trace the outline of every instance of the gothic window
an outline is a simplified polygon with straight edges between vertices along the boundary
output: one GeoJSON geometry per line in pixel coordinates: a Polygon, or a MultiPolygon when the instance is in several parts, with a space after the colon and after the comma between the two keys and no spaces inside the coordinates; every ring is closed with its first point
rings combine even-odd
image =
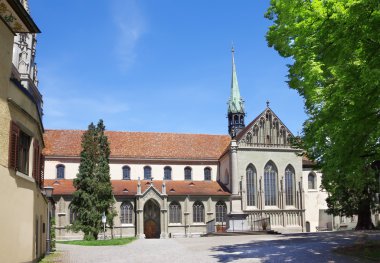
{"type": "Polygon", "coordinates": [[[215,211],[216,209],[216,222],[226,222],[227,207],[224,201],[218,201],[216,204],[215,211]]]}
{"type": "Polygon", "coordinates": [[[56,167],[56,178],[59,179],[64,179],[65,177],[65,166],[61,164],[58,164],[56,167]]]}
{"type": "Polygon", "coordinates": [[[174,201],[170,203],[169,208],[169,223],[181,223],[181,207],[179,203],[175,201],[174,201]]]}
{"type": "Polygon", "coordinates": [[[252,134],[249,132],[246,137],[247,144],[252,144],[252,134]]]}
{"type": "Polygon", "coordinates": [[[193,205],[193,222],[198,223],[204,222],[204,206],[202,202],[198,201],[196,201],[193,205]]]}
{"type": "Polygon", "coordinates": [[[123,166],[122,170],[123,176],[123,180],[128,180],[132,179],[130,177],[130,167],[128,166],[123,166]]]}
{"type": "Polygon", "coordinates": [[[285,191],[286,201],[286,205],[294,205],[294,180],[295,174],[294,169],[291,165],[287,165],[289,166],[285,169],[285,191]]]}
{"type": "Polygon", "coordinates": [[[277,169],[273,162],[268,162],[265,167],[264,170],[264,181],[265,201],[265,205],[268,206],[273,206],[277,205],[277,192],[276,188],[277,182],[276,183],[277,177],[277,169]]]}
{"type": "Polygon", "coordinates": [[[247,167],[246,172],[246,180],[247,198],[247,206],[255,206],[255,185],[256,175],[256,171],[255,167],[251,164],[247,167]]]}
{"type": "Polygon", "coordinates": [[[184,179],[187,180],[191,180],[192,178],[192,171],[190,167],[185,167],[184,172],[184,179]]]}
{"type": "Polygon", "coordinates": [[[167,166],[164,168],[164,180],[171,180],[172,178],[172,171],[171,167],[167,166]]]}
{"type": "Polygon", "coordinates": [[[308,189],[316,189],[316,185],[315,181],[316,177],[314,173],[309,173],[308,178],[308,189]]]}
{"type": "Polygon", "coordinates": [[[204,180],[206,180],[210,181],[211,179],[211,168],[207,167],[204,169],[204,180]]]}
{"type": "Polygon", "coordinates": [[[120,207],[120,223],[123,224],[133,224],[133,207],[131,203],[129,202],[123,202],[120,207]]]}
{"type": "Polygon", "coordinates": [[[152,175],[151,177],[151,167],[149,166],[145,166],[144,169],[144,179],[147,180],[151,179],[152,175]]]}
{"type": "Polygon", "coordinates": [[[69,209],[69,213],[70,211],[69,216],[70,216],[69,219],[69,223],[72,224],[73,224],[76,218],[76,215],[74,211],[72,210],[74,209],[69,209]]]}

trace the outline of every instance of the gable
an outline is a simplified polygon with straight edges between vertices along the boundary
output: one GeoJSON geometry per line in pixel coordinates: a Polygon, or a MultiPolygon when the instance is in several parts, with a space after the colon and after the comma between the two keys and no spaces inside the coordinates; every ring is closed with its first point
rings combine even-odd
{"type": "Polygon", "coordinates": [[[290,147],[290,138],[294,136],[290,131],[285,125],[271,109],[268,107],[250,123],[248,124],[246,128],[239,133],[236,139],[239,146],[254,147],[290,147]]]}

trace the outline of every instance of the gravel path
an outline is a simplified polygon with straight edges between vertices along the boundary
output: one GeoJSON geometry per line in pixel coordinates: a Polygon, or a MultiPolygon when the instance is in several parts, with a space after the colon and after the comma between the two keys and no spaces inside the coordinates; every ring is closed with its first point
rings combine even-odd
{"type": "MultiPolygon", "coordinates": [[[[358,233],[352,232],[343,232],[321,233],[316,233],[284,235],[239,236],[217,237],[191,238],[165,239],[143,239],[137,240],[128,245],[120,246],[89,247],[69,245],[57,244],[58,250],[62,250],[64,254],[63,262],[67,263],[104,262],[137,262],[171,263],[180,262],[182,263],[191,262],[201,263],[222,262],[306,262],[310,263],[317,262],[364,262],[336,254],[331,251],[332,248],[344,245],[353,244],[358,239],[358,233]]],[[[380,239],[380,232],[369,233],[369,238],[374,239],[380,239]]]]}

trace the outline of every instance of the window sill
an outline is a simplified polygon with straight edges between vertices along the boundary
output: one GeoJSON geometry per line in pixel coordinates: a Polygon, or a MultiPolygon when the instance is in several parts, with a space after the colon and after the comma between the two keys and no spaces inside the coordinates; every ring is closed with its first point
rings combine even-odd
{"type": "Polygon", "coordinates": [[[34,183],[35,182],[34,178],[31,177],[25,174],[18,171],[16,171],[16,175],[21,178],[23,179],[34,183]]]}
{"type": "Polygon", "coordinates": [[[270,209],[279,210],[281,209],[277,206],[265,206],[265,209],[270,209]]]}
{"type": "Polygon", "coordinates": [[[169,226],[183,226],[182,223],[169,223],[168,227],[169,226]]]}
{"type": "Polygon", "coordinates": [[[121,227],[134,227],[134,224],[120,224],[121,227]]]}
{"type": "Polygon", "coordinates": [[[248,206],[247,205],[246,210],[256,210],[259,209],[255,206],[248,206]]]}
{"type": "Polygon", "coordinates": [[[190,225],[193,226],[205,226],[207,225],[203,222],[198,222],[200,223],[196,222],[194,222],[190,225]]]}
{"type": "Polygon", "coordinates": [[[316,189],[308,189],[308,192],[318,192],[318,190],[316,189]]]}

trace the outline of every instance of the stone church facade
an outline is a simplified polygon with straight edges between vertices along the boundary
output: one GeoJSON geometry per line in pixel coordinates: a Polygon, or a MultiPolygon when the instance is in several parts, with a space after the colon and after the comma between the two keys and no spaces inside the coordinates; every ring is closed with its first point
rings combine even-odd
{"type": "MultiPolygon", "coordinates": [[[[228,135],[186,134],[106,131],[111,148],[110,171],[115,201],[115,208],[118,214],[114,221],[113,234],[117,236],[136,236],[142,238],[161,238],[185,236],[198,236],[207,232],[211,222],[213,228],[224,231],[248,231],[255,230],[257,222],[265,219],[270,228],[281,233],[313,231],[320,225],[319,212],[327,208],[324,199],[327,195],[319,191],[320,173],[313,171],[309,161],[300,156],[301,150],[291,147],[290,141],[293,136],[291,132],[269,106],[269,102],[264,110],[249,124],[245,126],[245,111],[238,84],[233,51],[232,56],[232,70],[231,93],[228,105],[228,135]],[[312,206],[307,204],[315,199],[308,197],[310,187],[319,194],[320,202],[312,206]]],[[[45,135],[45,185],[54,186],[54,192],[57,239],[67,239],[78,238],[81,234],[69,232],[66,228],[76,217],[70,212],[69,206],[74,190],[72,183],[77,174],[80,160],[82,130],[46,130],[45,135]]]]}

